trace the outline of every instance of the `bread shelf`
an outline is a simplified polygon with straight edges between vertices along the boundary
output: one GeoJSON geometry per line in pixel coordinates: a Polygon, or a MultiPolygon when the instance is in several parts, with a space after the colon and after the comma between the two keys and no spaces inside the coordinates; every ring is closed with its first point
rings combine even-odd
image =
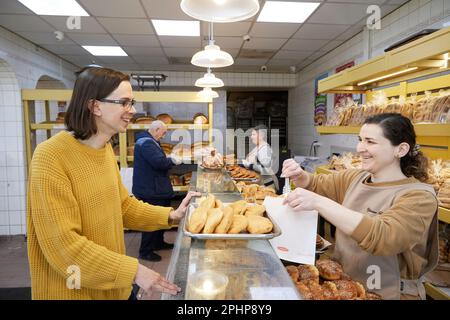
{"type": "MultiPolygon", "coordinates": [[[[450,137],[450,124],[438,124],[429,123],[425,124],[414,124],[415,131],[417,136],[426,137],[431,137],[429,136],[438,137],[450,137]]],[[[316,126],[317,132],[321,134],[359,134],[361,126],[316,126]]]]}
{"type": "Polygon", "coordinates": [[[438,287],[431,284],[432,283],[425,282],[424,285],[427,295],[434,299],[435,300],[450,300],[450,298],[449,294],[448,294],[438,287]]]}
{"type": "Polygon", "coordinates": [[[438,216],[439,220],[445,223],[450,224],[450,210],[442,207],[439,207],[438,216]]]}
{"type": "MultiPolygon", "coordinates": [[[[175,124],[171,124],[167,125],[168,130],[184,129],[191,130],[208,130],[210,125],[206,124],[201,125],[189,123],[173,123],[175,124]]],[[[150,124],[129,124],[127,130],[145,130],[149,128],[150,124]]]]}
{"type": "Polygon", "coordinates": [[[189,186],[173,186],[173,190],[176,192],[187,192],[189,190],[189,186]]]}

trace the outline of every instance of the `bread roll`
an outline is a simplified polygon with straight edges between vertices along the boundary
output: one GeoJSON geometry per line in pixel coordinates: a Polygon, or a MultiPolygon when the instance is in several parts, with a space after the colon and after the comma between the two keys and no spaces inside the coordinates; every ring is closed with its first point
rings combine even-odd
{"type": "Polygon", "coordinates": [[[245,230],[247,230],[246,229],[248,225],[248,218],[242,215],[238,215],[234,214],[233,216],[233,220],[230,229],[228,230],[228,234],[237,234],[245,230]]]}
{"type": "Polygon", "coordinates": [[[264,217],[252,215],[248,216],[247,215],[248,221],[247,231],[252,234],[263,234],[271,232],[273,228],[273,226],[272,222],[268,219],[264,217]]]}
{"type": "Polygon", "coordinates": [[[323,259],[325,260],[318,260],[316,263],[317,269],[319,270],[320,276],[326,280],[336,280],[341,279],[341,278],[343,271],[342,266],[338,263],[334,261],[327,259],[323,259]]]}
{"type": "Polygon", "coordinates": [[[212,194],[208,194],[208,195],[204,200],[200,202],[199,206],[204,208],[208,211],[210,209],[214,208],[215,204],[215,200],[216,200],[214,195],[212,194]]]}
{"type": "Polygon", "coordinates": [[[217,226],[214,231],[214,233],[219,234],[227,234],[230,228],[233,221],[233,219],[234,213],[232,208],[228,206],[223,209],[223,217],[219,224],[217,226]]]}
{"type": "Polygon", "coordinates": [[[156,118],[161,121],[165,123],[165,124],[169,124],[173,123],[173,119],[172,118],[169,114],[164,113],[159,115],[156,118]]]}
{"type": "Polygon", "coordinates": [[[318,283],[319,283],[319,272],[317,268],[315,266],[311,265],[300,265],[298,266],[299,276],[299,281],[312,281],[318,283]]]}
{"type": "Polygon", "coordinates": [[[233,208],[233,210],[234,214],[239,215],[243,214],[245,209],[247,206],[247,202],[244,200],[240,200],[230,204],[229,206],[233,208]]]}
{"type": "Polygon", "coordinates": [[[199,124],[199,125],[203,124],[207,124],[208,122],[208,120],[206,116],[205,115],[201,113],[197,113],[193,118],[193,123],[195,124],[199,124]]]}
{"type": "Polygon", "coordinates": [[[200,233],[202,230],[207,220],[208,214],[207,215],[208,210],[204,207],[200,206],[200,207],[196,208],[190,217],[188,227],[188,231],[192,233],[200,233]]]}
{"type": "Polygon", "coordinates": [[[353,281],[343,280],[336,280],[332,282],[337,286],[335,287],[337,287],[340,300],[352,300],[358,297],[358,289],[354,282],[353,281]]]}
{"type": "Polygon", "coordinates": [[[152,123],[155,119],[152,117],[142,117],[135,119],[134,123],[137,124],[148,124],[152,123]]]}
{"type": "Polygon", "coordinates": [[[206,223],[204,227],[203,232],[205,234],[209,234],[214,233],[214,231],[217,226],[221,221],[223,217],[223,213],[221,209],[215,208],[208,210],[206,223]]]}
{"type": "Polygon", "coordinates": [[[288,273],[294,282],[295,284],[298,280],[299,278],[299,271],[297,267],[292,265],[288,266],[287,265],[286,269],[288,273]]]}

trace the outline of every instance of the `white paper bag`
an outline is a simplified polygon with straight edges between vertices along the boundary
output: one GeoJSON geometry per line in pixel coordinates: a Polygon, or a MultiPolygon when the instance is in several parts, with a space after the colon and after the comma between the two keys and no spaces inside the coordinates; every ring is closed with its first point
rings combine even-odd
{"type": "Polygon", "coordinates": [[[316,239],[318,215],[318,211],[302,211],[300,212],[294,211],[289,206],[281,204],[285,198],[266,197],[264,203],[267,212],[270,216],[279,226],[283,234],[279,236],[269,240],[274,250],[277,254],[279,258],[284,260],[298,263],[314,265],[315,261],[316,239]]]}

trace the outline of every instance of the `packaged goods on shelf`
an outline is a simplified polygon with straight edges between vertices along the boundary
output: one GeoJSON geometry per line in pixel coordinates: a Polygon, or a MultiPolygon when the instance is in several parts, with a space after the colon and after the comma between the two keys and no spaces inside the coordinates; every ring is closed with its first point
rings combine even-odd
{"type": "Polygon", "coordinates": [[[198,113],[194,115],[193,119],[193,123],[198,125],[207,124],[208,122],[208,118],[202,113],[198,113]]]}
{"type": "Polygon", "coordinates": [[[349,169],[361,169],[361,159],[359,155],[355,155],[349,152],[339,156],[333,155],[329,163],[329,169],[339,171],[349,169]]]}
{"type": "Polygon", "coordinates": [[[169,114],[165,113],[161,114],[159,114],[156,118],[156,119],[161,121],[165,123],[166,124],[171,124],[173,123],[173,119],[169,114]]]}

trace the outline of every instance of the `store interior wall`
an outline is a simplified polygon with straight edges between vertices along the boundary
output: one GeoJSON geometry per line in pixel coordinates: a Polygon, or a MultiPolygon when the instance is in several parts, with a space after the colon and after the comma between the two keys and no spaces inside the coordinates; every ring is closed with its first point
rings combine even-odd
{"type": "MultiPolygon", "coordinates": [[[[332,74],[336,68],[348,62],[353,61],[357,64],[384,53],[384,49],[404,38],[421,30],[429,28],[443,28],[443,23],[450,22],[450,0],[413,0],[406,3],[382,19],[380,30],[368,30],[365,26],[362,32],[302,70],[298,72],[297,86],[289,91],[289,146],[295,155],[309,155],[310,145],[317,140],[321,145],[317,150],[320,157],[328,157],[332,152],[354,151],[358,140],[356,135],[318,135],[314,127],[314,79],[325,72],[332,74]]],[[[327,94],[327,114],[330,115],[333,107],[334,94],[327,94]]]]}

